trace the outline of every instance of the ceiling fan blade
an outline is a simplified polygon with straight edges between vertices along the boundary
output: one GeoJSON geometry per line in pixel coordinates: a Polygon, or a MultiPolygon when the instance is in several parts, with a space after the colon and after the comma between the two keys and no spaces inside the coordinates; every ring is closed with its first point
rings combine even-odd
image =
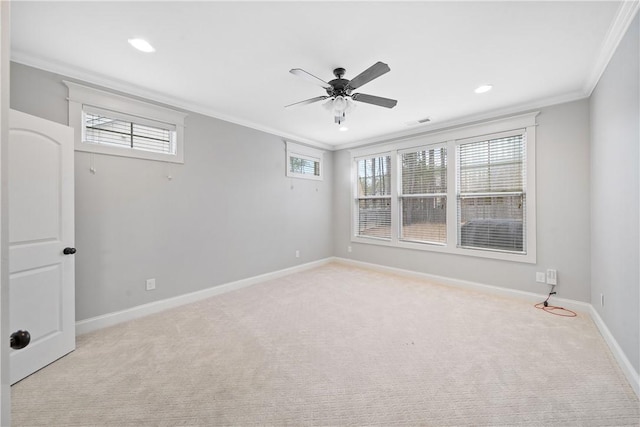
{"type": "Polygon", "coordinates": [[[305,100],[291,104],[285,106],[285,108],[298,105],[304,105],[313,103],[321,101],[325,99],[329,98],[329,96],[319,96],[317,97],[316,97],[305,100]]]}
{"type": "Polygon", "coordinates": [[[348,87],[352,89],[358,88],[380,76],[390,71],[390,69],[388,65],[382,62],[377,62],[354,78],[348,83],[348,87]]]}
{"type": "Polygon", "coordinates": [[[328,83],[313,75],[299,68],[290,69],[290,73],[305,79],[311,82],[319,85],[326,89],[332,89],[332,86],[328,83]]]}
{"type": "Polygon", "coordinates": [[[350,97],[355,101],[362,102],[384,107],[389,108],[393,108],[397,104],[397,100],[386,98],[365,94],[360,93],[356,93],[350,97]]]}

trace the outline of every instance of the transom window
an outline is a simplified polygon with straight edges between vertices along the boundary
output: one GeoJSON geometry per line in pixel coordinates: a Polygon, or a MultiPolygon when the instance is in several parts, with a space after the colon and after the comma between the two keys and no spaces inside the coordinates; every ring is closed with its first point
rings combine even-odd
{"type": "Polygon", "coordinates": [[[186,114],[175,110],[113,93],[65,81],[69,89],[69,125],[76,130],[75,150],[80,151],[178,163],[184,163],[184,121],[186,114]]]}
{"type": "Polygon", "coordinates": [[[290,177],[318,180],[323,180],[322,170],[323,168],[323,152],[317,149],[290,142],[286,142],[287,164],[287,171],[286,175],[290,177]]]}
{"type": "Polygon", "coordinates": [[[291,173],[305,175],[320,176],[320,162],[316,160],[300,157],[292,156],[289,158],[290,162],[289,165],[290,169],[289,170],[291,173]]]}
{"type": "Polygon", "coordinates": [[[175,126],[106,110],[85,106],[83,110],[83,143],[104,144],[110,146],[174,155],[176,154],[176,133],[175,126]]]}

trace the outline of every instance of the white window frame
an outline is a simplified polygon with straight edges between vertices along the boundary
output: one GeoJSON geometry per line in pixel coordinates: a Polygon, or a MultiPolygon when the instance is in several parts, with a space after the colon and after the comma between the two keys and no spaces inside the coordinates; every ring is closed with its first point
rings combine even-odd
{"type": "Polygon", "coordinates": [[[288,177],[315,180],[323,180],[323,161],[324,151],[286,141],[286,176],[288,177]],[[319,163],[319,175],[304,174],[292,172],[290,166],[292,158],[307,160],[319,163]]]}
{"type": "Polygon", "coordinates": [[[536,263],[536,154],[536,118],[539,112],[534,112],[514,116],[427,134],[410,137],[387,143],[350,150],[352,170],[351,201],[351,242],[429,251],[526,263],[536,263]],[[491,135],[520,130],[526,133],[527,182],[526,195],[526,247],[525,254],[458,247],[457,216],[457,169],[456,146],[461,143],[468,142],[470,138],[489,139],[491,135]],[[433,148],[444,145],[447,147],[447,244],[403,241],[399,237],[400,228],[399,189],[401,178],[399,167],[399,154],[407,150],[433,148]],[[391,239],[387,240],[365,238],[357,235],[357,160],[382,154],[391,156],[392,173],[391,200],[392,215],[391,220],[391,239]]]}
{"type": "MultiPolygon", "coordinates": [[[[459,184],[460,159],[458,157],[459,152],[458,150],[461,145],[498,139],[519,135],[524,135],[525,139],[525,149],[528,145],[527,132],[523,129],[504,132],[464,139],[455,141],[456,157],[456,189],[455,194],[457,203],[461,195],[458,190],[459,184]]],[[[523,184],[523,188],[521,192],[512,193],[496,192],[485,193],[486,196],[497,197],[511,195],[523,195],[526,201],[525,206],[526,208],[529,201],[528,192],[528,186],[527,178],[525,175],[523,184]]],[[[507,250],[488,248],[476,248],[466,246],[465,250],[494,251],[508,253],[516,253],[507,250]]],[[[460,238],[461,236],[461,228],[458,222],[459,217],[456,217],[456,231],[458,246],[461,246],[460,238]]],[[[524,217],[525,221],[524,225],[526,231],[528,227],[526,220],[529,219],[525,210],[524,217]]],[[[528,170],[528,164],[526,156],[525,152],[525,169],[528,170]]],[[[527,251],[526,240],[523,248],[525,255],[527,251]]],[[[471,197],[481,197],[476,194],[471,197]]],[[[523,238],[525,240],[529,237],[525,235],[523,238]]]]}
{"type": "MultiPolygon", "coordinates": [[[[402,199],[405,198],[407,199],[413,197],[444,197],[447,201],[446,208],[449,209],[449,204],[448,200],[449,196],[449,187],[451,183],[449,180],[449,168],[450,170],[448,148],[446,143],[435,144],[413,147],[406,149],[397,149],[397,161],[396,163],[398,171],[397,178],[398,176],[398,185],[396,186],[398,193],[398,240],[401,242],[423,244],[443,246],[447,244],[449,237],[448,230],[445,238],[445,242],[419,241],[406,238],[402,239],[402,219],[402,199]],[[411,153],[421,151],[435,150],[436,149],[445,148],[445,154],[447,161],[447,193],[438,194],[406,195],[402,193],[402,155],[406,153],[411,153]]],[[[447,216],[447,225],[448,223],[448,214],[447,216]]]]}
{"type": "MultiPolygon", "coordinates": [[[[352,173],[353,191],[351,216],[352,234],[357,240],[353,241],[374,242],[383,242],[387,244],[393,241],[394,237],[394,229],[398,228],[397,217],[392,214],[398,206],[397,188],[394,184],[397,166],[396,168],[397,159],[396,153],[391,151],[385,152],[374,152],[369,154],[356,157],[352,159],[353,168],[352,173]],[[391,172],[391,194],[388,196],[360,196],[358,193],[358,170],[357,165],[359,161],[379,157],[386,157],[390,156],[391,172]],[[358,234],[359,224],[359,200],[374,200],[376,199],[390,199],[391,209],[391,234],[390,238],[383,237],[367,236],[358,234]]],[[[397,240],[397,232],[395,237],[397,240]]]]}
{"type": "Polygon", "coordinates": [[[151,160],[175,163],[184,163],[184,121],[187,114],[179,111],[82,85],[64,80],[69,92],[69,125],[75,129],[75,150],[78,151],[151,160]],[[175,129],[176,135],[175,141],[176,147],[175,154],[162,153],[88,142],[83,141],[84,129],[83,115],[86,107],[90,109],[113,111],[115,116],[137,118],[136,122],[140,124],[158,122],[170,129],[175,129]]]}

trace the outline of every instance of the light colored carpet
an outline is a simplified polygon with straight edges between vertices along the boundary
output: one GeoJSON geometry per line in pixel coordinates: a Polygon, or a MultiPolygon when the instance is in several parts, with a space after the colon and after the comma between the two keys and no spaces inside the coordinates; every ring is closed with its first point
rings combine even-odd
{"type": "Polygon", "coordinates": [[[589,316],[580,313],[578,318],[564,318],[546,313],[525,302],[432,284],[427,282],[333,263],[313,269],[78,337],[78,350],[12,387],[14,426],[142,426],[292,425],[567,426],[639,426],[640,416],[638,401],[589,316]]]}

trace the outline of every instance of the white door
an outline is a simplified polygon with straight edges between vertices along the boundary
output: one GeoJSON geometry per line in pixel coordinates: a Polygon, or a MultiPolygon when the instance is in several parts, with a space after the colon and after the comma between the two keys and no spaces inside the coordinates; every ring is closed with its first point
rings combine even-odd
{"type": "Polygon", "coordinates": [[[31,336],[31,342],[26,348],[10,351],[10,379],[11,385],[75,349],[75,305],[74,254],[64,255],[65,248],[74,248],[74,184],[73,129],[62,125],[17,111],[11,110],[9,120],[8,173],[9,244],[10,331],[27,330],[31,336]]]}

